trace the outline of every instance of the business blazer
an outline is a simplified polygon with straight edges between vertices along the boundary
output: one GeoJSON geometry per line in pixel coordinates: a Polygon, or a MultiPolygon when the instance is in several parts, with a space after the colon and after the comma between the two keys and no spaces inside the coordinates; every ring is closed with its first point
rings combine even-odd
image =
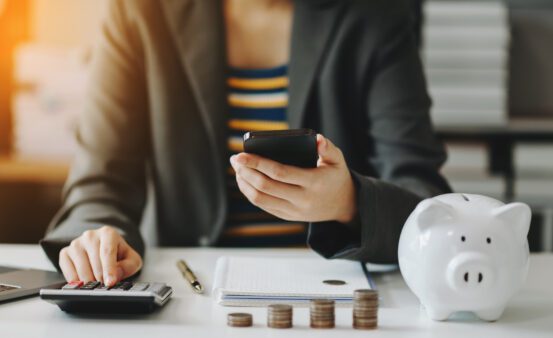
{"type": "MultiPolygon", "coordinates": [[[[225,186],[227,117],[225,40],[221,0],[113,0],[102,30],[102,39],[94,54],[88,98],[77,133],[78,148],[64,192],[64,203],[41,244],[56,266],[59,250],[85,231],[106,224],[116,226],[137,251],[144,253],[144,243],[138,228],[144,209],[149,181],[156,199],[156,225],[160,246],[215,245],[225,223],[227,208],[225,186]]],[[[429,117],[430,102],[412,30],[408,0],[295,0],[289,70],[289,103],[287,118],[291,128],[305,127],[315,129],[330,139],[343,151],[355,182],[358,213],[355,221],[348,225],[331,222],[309,224],[308,244],[323,256],[378,262],[396,262],[398,238],[404,222],[419,200],[451,190],[438,171],[445,159],[444,149],[435,137],[429,117]]]]}

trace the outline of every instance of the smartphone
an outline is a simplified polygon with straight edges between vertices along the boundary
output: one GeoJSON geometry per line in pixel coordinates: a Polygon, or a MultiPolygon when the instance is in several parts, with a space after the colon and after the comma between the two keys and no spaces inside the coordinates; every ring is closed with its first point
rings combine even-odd
{"type": "Polygon", "coordinates": [[[244,136],[244,152],[251,153],[276,161],[283,164],[295,166],[303,168],[316,168],[318,157],[317,149],[316,132],[310,129],[293,129],[289,130],[263,131],[255,131],[247,132],[244,136]]]}

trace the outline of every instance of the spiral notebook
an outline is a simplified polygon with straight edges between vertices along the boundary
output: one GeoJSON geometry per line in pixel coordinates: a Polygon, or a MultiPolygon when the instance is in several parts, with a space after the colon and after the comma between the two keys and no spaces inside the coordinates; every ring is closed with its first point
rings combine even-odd
{"type": "Polygon", "coordinates": [[[307,305],[312,298],[326,298],[335,300],[338,305],[344,305],[351,304],[354,290],[372,288],[369,275],[364,265],[357,262],[338,260],[327,260],[320,258],[266,258],[244,257],[229,257],[225,256],[219,258],[216,265],[213,293],[218,303],[227,306],[265,306],[272,303],[285,303],[297,305],[307,305]]]}

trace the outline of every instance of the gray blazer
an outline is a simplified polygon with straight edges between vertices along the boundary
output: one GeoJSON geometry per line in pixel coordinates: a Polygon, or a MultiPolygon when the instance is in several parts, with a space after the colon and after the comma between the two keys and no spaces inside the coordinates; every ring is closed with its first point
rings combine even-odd
{"type": "MultiPolygon", "coordinates": [[[[88,100],[77,132],[78,148],[65,189],[63,207],[55,217],[41,245],[56,266],[59,250],[84,231],[106,224],[117,226],[135,250],[144,253],[144,243],[139,230],[150,181],[156,202],[156,226],[159,244],[165,246],[214,245],[225,224],[227,206],[225,186],[227,115],[225,78],[226,74],[224,28],[220,0],[113,0],[102,30],[102,38],[94,56],[88,100]]],[[[444,149],[435,137],[429,117],[430,102],[412,30],[408,0],[296,0],[289,67],[290,84],[287,117],[291,128],[308,127],[316,130],[332,140],[343,152],[353,176],[357,192],[358,218],[347,226],[334,222],[310,223],[308,244],[323,256],[378,262],[396,262],[398,238],[404,221],[421,199],[450,191],[449,187],[438,171],[445,159],[444,149]]]]}

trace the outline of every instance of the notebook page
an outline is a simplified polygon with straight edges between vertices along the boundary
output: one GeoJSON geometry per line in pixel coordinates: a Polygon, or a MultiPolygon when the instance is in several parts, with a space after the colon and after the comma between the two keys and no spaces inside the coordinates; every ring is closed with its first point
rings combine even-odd
{"type": "Polygon", "coordinates": [[[351,298],[354,289],[369,288],[368,282],[359,263],[339,260],[329,260],[314,258],[266,258],[244,257],[221,257],[217,263],[216,280],[213,287],[224,295],[249,296],[271,296],[346,297],[351,298]],[[330,285],[322,282],[326,280],[337,280],[344,281],[345,285],[330,285]]]}

